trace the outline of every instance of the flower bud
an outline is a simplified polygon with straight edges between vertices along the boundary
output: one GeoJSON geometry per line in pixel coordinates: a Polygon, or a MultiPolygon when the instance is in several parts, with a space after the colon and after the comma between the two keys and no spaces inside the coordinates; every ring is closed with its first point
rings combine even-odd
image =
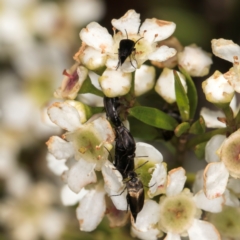
{"type": "Polygon", "coordinates": [[[222,73],[218,71],[214,71],[216,72],[210,77],[202,83],[202,87],[208,101],[214,103],[220,104],[225,103],[230,103],[234,95],[234,90],[233,88],[228,82],[222,73]]]}

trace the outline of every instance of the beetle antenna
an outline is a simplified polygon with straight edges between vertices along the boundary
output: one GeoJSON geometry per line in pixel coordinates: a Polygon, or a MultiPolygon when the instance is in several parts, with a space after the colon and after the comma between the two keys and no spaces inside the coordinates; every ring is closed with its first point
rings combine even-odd
{"type": "Polygon", "coordinates": [[[134,45],[136,45],[137,42],[144,38],[145,37],[142,37],[140,38],[136,41],[134,45]]]}
{"type": "Polygon", "coordinates": [[[147,161],[145,162],[133,170],[134,171],[135,171],[150,161],[147,161]]]}

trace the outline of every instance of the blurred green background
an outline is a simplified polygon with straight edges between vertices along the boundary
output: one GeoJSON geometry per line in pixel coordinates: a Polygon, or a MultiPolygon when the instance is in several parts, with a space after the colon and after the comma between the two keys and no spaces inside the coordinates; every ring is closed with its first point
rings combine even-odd
{"type": "MultiPolygon", "coordinates": [[[[75,207],[65,207],[61,204],[60,197],[61,179],[48,170],[46,158],[47,149],[45,143],[52,134],[61,134],[59,129],[43,123],[45,116],[41,110],[52,100],[53,92],[61,83],[63,70],[69,68],[74,62],[72,57],[80,46],[79,31],[91,21],[97,21],[112,33],[111,19],[121,17],[128,9],[134,9],[141,14],[142,22],[146,18],[156,18],[175,22],[178,26],[174,34],[184,46],[194,43],[200,46],[206,51],[211,52],[211,39],[216,38],[230,39],[239,45],[240,41],[240,26],[239,22],[240,0],[204,0],[200,1],[182,0],[131,0],[29,0],[0,0],[0,240],[49,240],[60,239],[64,240],[91,239],[97,240],[106,239],[132,239],[129,232],[130,226],[116,229],[109,228],[106,218],[93,233],[81,233],[75,215],[75,207]],[[47,227],[51,225],[51,231],[47,227]]],[[[210,73],[211,74],[217,69],[224,73],[230,68],[231,64],[213,56],[213,63],[210,73]]],[[[201,96],[201,78],[195,78],[195,83],[201,96]]]]}

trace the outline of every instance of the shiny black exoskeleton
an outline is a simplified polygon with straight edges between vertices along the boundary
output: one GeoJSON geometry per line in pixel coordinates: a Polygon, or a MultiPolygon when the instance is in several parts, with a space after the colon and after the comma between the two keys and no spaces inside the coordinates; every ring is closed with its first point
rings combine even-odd
{"type": "Polygon", "coordinates": [[[139,38],[136,42],[132,41],[134,40],[128,39],[128,35],[126,30],[127,39],[122,39],[119,44],[118,55],[119,62],[118,63],[116,70],[123,64],[128,57],[130,57],[130,61],[131,65],[135,68],[136,67],[132,64],[131,57],[132,51],[133,53],[136,49],[135,48],[136,43],[141,39],[144,37],[139,38]]]}
{"type": "Polygon", "coordinates": [[[115,159],[114,164],[118,171],[119,170],[123,177],[124,178],[126,178],[129,171],[132,171],[134,168],[134,161],[136,145],[133,137],[129,130],[123,125],[119,117],[119,115],[117,109],[119,106],[119,99],[117,98],[112,98],[104,97],[104,105],[106,110],[107,116],[114,126],[115,132],[116,132],[115,145],[115,159]]]}
{"type": "Polygon", "coordinates": [[[138,213],[142,210],[144,203],[144,189],[143,185],[141,181],[138,177],[136,172],[132,171],[128,173],[128,176],[129,180],[126,184],[127,192],[128,190],[127,197],[127,202],[130,207],[130,210],[134,219],[134,222],[136,222],[136,220],[138,213]]]}
{"type": "Polygon", "coordinates": [[[115,159],[114,164],[115,166],[122,175],[124,180],[124,178],[126,178],[129,171],[133,171],[134,167],[134,161],[136,145],[134,139],[132,135],[127,128],[122,125],[115,129],[116,133],[115,146],[115,159]]]}
{"type": "Polygon", "coordinates": [[[104,104],[106,112],[106,114],[108,118],[116,128],[122,125],[122,123],[119,117],[118,111],[117,110],[120,105],[118,97],[112,98],[106,97],[105,95],[104,100],[104,104]]]}
{"type": "Polygon", "coordinates": [[[114,165],[118,171],[122,174],[123,178],[126,183],[126,187],[120,195],[127,189],[127,202],[135,222],[136,222],[137,214],[142,210],[144,202],[144,190],[143,185],[141,181],[138,177],[136,172],[134,170],[134,161],[136,146],[134,139],[132,135],[128,129],[123,125],[121,121],[117,110],[119,106],[119,98],[112,98],[104,97],[104,104],[106,111],[107,116],[112,123],[114,127],[116,133],[115,144],[115,158],[114,165]]]}

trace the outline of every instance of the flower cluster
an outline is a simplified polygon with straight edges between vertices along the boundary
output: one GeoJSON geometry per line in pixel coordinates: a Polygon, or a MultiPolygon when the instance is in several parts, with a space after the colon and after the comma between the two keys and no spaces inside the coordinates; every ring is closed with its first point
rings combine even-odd
{"type": "Polygon", "coordinates": [[[224,235],[224,231],[216,222],[215,214],[219,214],[229,207],[239,208],[238,198],[240,190],[235,188],[240,178],[239,155],[240,115],[238,108],[233,109],[234,92],[238,92],[240,47],[230,41],[221,39],[212,41],[213,54],[232,62],[234,67],[224,74],[217,71],[201,84],[207,99],[222,110],[212,115],[210,110],[203,108],[200,117],[196,119],[195,114],[197,106],[197,93],[192,77],[203,77],[208,75],[212,62],[211,55],[194,44],[184,47],[172,35],[175,29],[175,23],[153,18],[140,23],[140,15],[131,9],[119,19],[112,19],[113,37],[106,29],[94,21],[80,31],[81,46],[78,52],[74,55],[75,63],[70,69],[63,71],[64,78],[61,85],[54,94],[59,100],[51,105],[48,109],[49,118],[65,132],[60,136],[51,136],[47,143],[49,152],[47,160],[49,168],[63,179],[66,184],[62,190],[62,200],[65,205],[71,205],[80,202],[76,212],[81,231],[93,231],[106,214],[112,228],[125,225],[131,216],[131,234],[141,239],[157,239],[165,235],[165,240],[177,239],[188,236],[190,240],[197,239],[220,239],[220,234],[224,235]],[[193,149],[197,157],[206,159],[208,163],[205,169],[197,173],[194,181],[182,166],[188,149],[193,149]],[[139,140],[151,141],[160,140],[163,144],[173,156],[175,168],[167,167],[168,154],[161,150],[163,154],[156,148],[139,140]],[[129,143],[125,133],[132,134],[138,141],[133,143],[134,154],[128,150],[129,143]],[[134,177],[129,176],[126,172],[133,159],[134,167],[130,172],[134,177]],[[115,105],[106,106],[104,98],[112,99],[115,105]],[[142,209],[139,202],[140,192],[137,187],[141,186],[141,199],[145,199],[142,209]],[[156,77],[156,68],[162,68],[160,76],[156,77]],[[159,98],[160,107],[151,97],[159,98]],[[214,127],[219,129],[206,131],[207,127],[214,127]],[[216,119],[217,127],[211,119],[214,115],[216,119]],[[144,96],[150,100],[142,103],[144,96]],[[131,202],[132,195],[136,201],[131,202]],[[120,170],[119,165],[125,168],[120,170]]]}

